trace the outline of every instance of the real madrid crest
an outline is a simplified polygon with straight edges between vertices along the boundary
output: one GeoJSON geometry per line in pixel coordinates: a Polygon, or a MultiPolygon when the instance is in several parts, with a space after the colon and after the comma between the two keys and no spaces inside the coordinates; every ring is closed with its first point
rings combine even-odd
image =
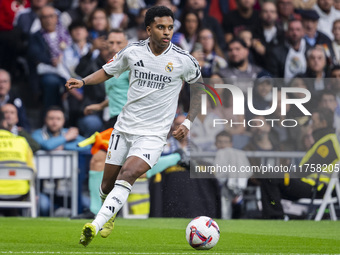
{"type": "Polygon", "coordinates": [[[167,72],[172,72],[174,68],[173,65],[173,63],[169,62],[167,66],[166,65],[165,69],[167,72]]]}
{"type": "Polygon", "coordinates": [[[107,157],[110,161],[111,157],[111,151],[109,151],[107,155],[107,157]]]}

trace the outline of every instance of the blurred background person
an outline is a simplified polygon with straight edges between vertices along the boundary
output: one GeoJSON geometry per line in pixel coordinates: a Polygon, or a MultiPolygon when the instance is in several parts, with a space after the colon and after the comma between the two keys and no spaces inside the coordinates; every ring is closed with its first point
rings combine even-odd
{"type": "Polygon", "coordinates": [[[8,103],[13,104],[17,108],[19,121],[18,119],[18,126],[22,127],[25,129],[29,132],[30,132],[30,125],[22,99],[16,95],[12,89],[12,84],[11,77],[9,72],[3,69],[0,69],[0,106],[2,106],[8,103]]]}
{"type": "Polygon", "coordinates": [[[75,8],[64,11],[60,16],[60,18],[62,25],[66,28],[68,28],[71,23],[76,21],[78,22],[82,22],[86,23],[89,19],[89,17],[93,11],[94,11],[98,4],[98,0],[79,0],[79,6],[75,8]]]}
{"type": "Polygon", "coordinates": [[[332,30],[333,22],[338,19],[340,19],[340,11],[336,10],[333,5],[334,4],[334,0],[317,0],[317,2],[313,7],[316,11],[320,17],[318,23],[318,30],[326,34],[331,40],[335,39],[333,37],[332,30]]]}
{"type": "Polygon", "coordinates": [[[66,79],[69,75],[68,72],[62,63],[63,52],[71,43],[71,38],[68,33],[58,22],[58,16],[56,10],[50,6],[44,6],[40,12],[39,16],[41,21],[42,29],[32,35],[29,42],[28,53],[28,57],[30,69],[30,86],[33,100],[38,100],[42,94],[43,107],[45,111],[50,105],[57,105],[61,106],[61,96],[64,91],[64,84],[66,79]]]}
{"type": "Polygon", "coordinates": [[[224,60],[224,55],[222,51],[219,47],[216,41],[216,37],[210,29],[204,28],[198,33],[198,42],[196,42],[200,44],[192,54],[198,61],[201,67],[202,78],[210,78],[214,73],[219,73],[222,69],[227,67],[227,63],[225,59],[224,60]]]}
{"type": "Polygon", "coordinates": [[[237,8],[236,10],[231,11],[226,15],[224,17],[222,25],[224,30],[225,37],[225,41],[228,45],[233,38],[238,36],[240,31],[246,28],[251,29],[252,27],[256,27],[260,25],[260,20],[258,11],[253,9],[255,4],[255,0],[236,0],[237,8]]]}
{"type": "Polygon", "coordinates": [[[184,50],[191,52],[194,50],[195,43],[197,42],[199,29],[200,29],[200,20],[197,12],[195,11],[190,10],[182,13],[181,20],[181,26],[178,31],[179,32],[174,33],[171,42],[180,47],[184,50]]]}
{"type": "Polygon", "coordinates": [[[32,138],[29,132],[22,127],[18,126],[19,119],[18,115],[18,111],[16,107],[12,104],[11,103],[7,103],[1,106],[1,110],[3,113],[8,126],[7,125],[7,129],[13,134],[18,135],[25,138],[30,146],[33,152],[33,153],[40,149],[40,145],[32,138]]]}
{"type": "Polygon", "coordinates": [[[290,79],[299,73],[304,73],[307,68],[307,63],[305,55],[308,47],[304,38],[304,31],[303,26],[300,20],[291,20],[288,25],[288,29],[285,43],[274,47],[268,52],[267,61],[267,70],[275,77],[285,78],[285,82],[289,82],[290,79]]]}
{"type": "Polygon", "coordinates": [[[96,8],[90,15],[87,24],[89,35],[89,39],[91,42],[96,39],[105,36],[103,37],[107,36],[110,30],[110,22],[107,14],[105,10],[101,8],[96,8]]]}

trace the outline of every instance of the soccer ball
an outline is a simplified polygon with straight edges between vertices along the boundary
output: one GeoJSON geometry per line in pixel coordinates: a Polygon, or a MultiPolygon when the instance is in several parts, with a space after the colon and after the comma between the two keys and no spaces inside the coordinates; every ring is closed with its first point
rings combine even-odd
{"type": "Polygon", "coordinates": [[[187,225],[186,232],[186,238],[189,244],[194,248],[200,250],[207,250],[213,248],[217,243],[220,237],[220,232],[219,228],[217,224],[214,220],[209,217],[204,216],[200,216],[195,218],[187,225]]]}

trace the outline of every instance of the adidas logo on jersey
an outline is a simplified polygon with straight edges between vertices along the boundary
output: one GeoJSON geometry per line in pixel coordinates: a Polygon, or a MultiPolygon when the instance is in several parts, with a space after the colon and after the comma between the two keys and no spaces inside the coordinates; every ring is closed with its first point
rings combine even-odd
{"type": "Polygon", "coordinates": [[[148,159],[150,160],[150,154],[143,154],[143,156],[144,156],[148,159]]]}
{"type": "Polygon", "coordinates": [[[133,65],[135,66],[139,66],[144,67],[143,61],[141,60],[137,62],[133,65]]]}
{"type": "Polygon", "coordinates": [[[108,209],[113,213],[114,213],[115,207],[111,206],[106,206],[107,210],[108,209]]]}

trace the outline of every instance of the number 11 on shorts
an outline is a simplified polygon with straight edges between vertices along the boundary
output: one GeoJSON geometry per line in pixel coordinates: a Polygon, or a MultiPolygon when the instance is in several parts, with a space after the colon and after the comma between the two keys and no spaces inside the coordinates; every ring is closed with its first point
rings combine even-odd
{"type": "Polygon", "coordinates": [[[117,146],[119,141],[120,135],[118,135],[112,134],[112,136],[111,143],[109,148],[111,151],[112,146],[114,142],[115,139],[116,141],[115,140],[114,150],[118,149],[117,148],[117,146]],[[116,135],[116,140],[115,138],[116,135]]]}

